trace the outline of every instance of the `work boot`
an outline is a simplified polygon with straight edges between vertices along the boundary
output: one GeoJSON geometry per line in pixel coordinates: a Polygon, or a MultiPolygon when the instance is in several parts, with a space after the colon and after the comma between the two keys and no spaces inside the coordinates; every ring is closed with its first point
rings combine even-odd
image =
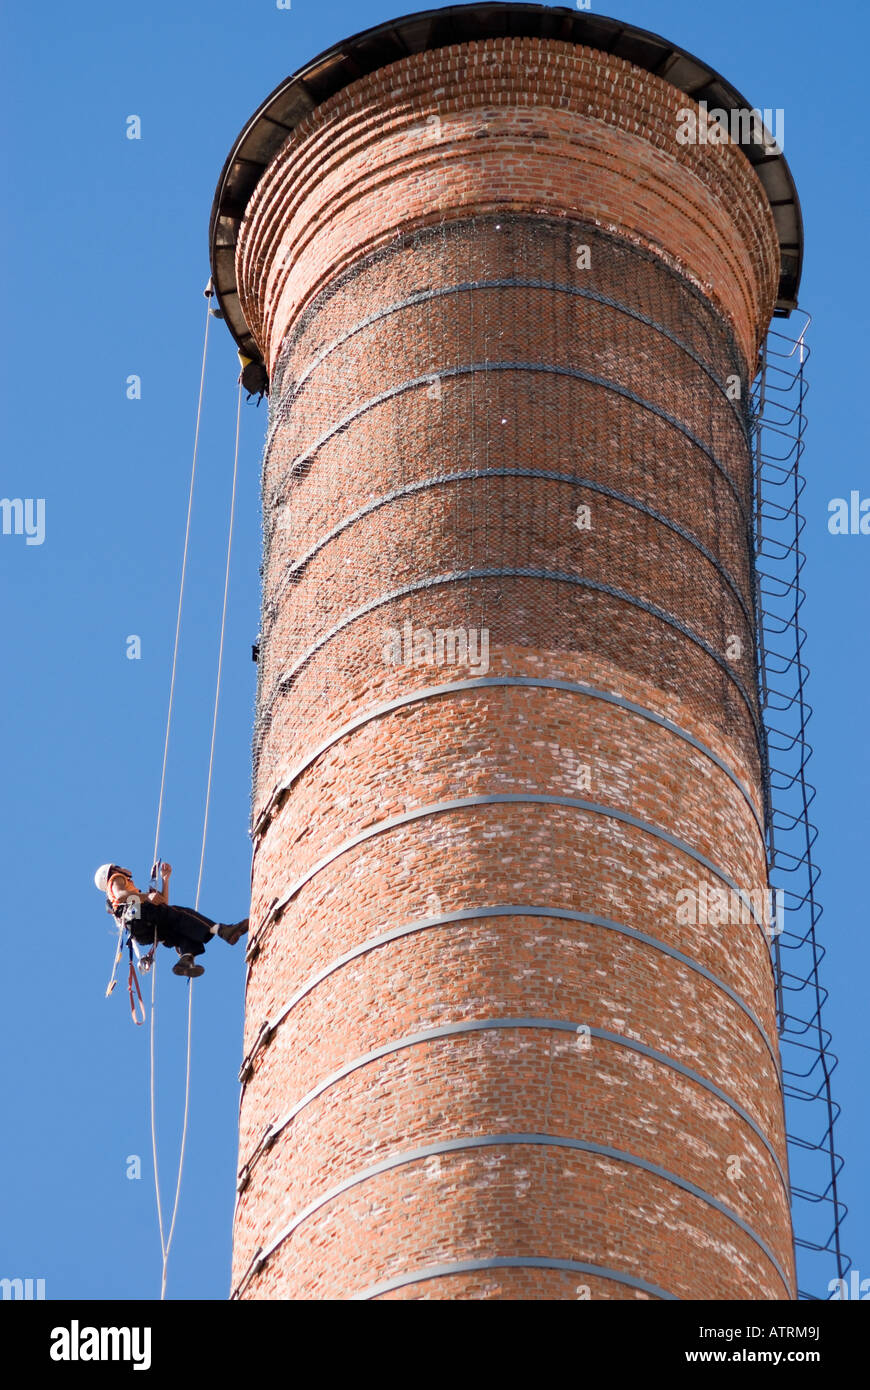
{"type": "Polygon", "coordinates": [[[185,976],[191,978],[195,978],[204,974],[204,967],[195,963],[194,958],[190,953],[180,955],[178,962],[172,967],[172,973],[181,976],[185,976]]]}
{"type": "Polygon", "coordinates": [[[242,936],[248,932],[249,924],[249,919],[245,918],[235,924],[225,925],[219,926],[217,934],[229,944],[235,946],[242,936]]]}

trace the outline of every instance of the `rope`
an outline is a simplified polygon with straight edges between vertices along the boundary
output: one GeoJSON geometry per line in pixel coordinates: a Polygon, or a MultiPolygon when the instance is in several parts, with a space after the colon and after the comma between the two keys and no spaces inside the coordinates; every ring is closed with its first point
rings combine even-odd
{"type": "Polygon", "coordinates": [[[116,979],[117,969],[122,956],[124,936],[124,927],[123,923],[118,923],[118,935],[116,949],[112,969],[105,996],[107,998],[111,995],[116,985],[116,979]]]}
{"type": "MultiPolygon", "coordinates": [[[[203,400],[208,341],[212,284],[210,279],[206,289],[206,316],[185,529],[167,712],[152,864],[152,882],[157,872],[159,844],[179,647],[182,610],[186,575],[203,400]]],[[[155,1049],[157,935],[155,927],[151,969],[151,1006],[149,1034],[150,1114],[153,1168],[162,1259],[161,1301],[165,1296],[168,1258],[170,1247],[165,1238],[156,1137],[156,1082],[155,1049]]],[[[189,1088],[190,1039],[191,1010],[189,1006],[186,1094],[181,1156],[182,1160],[186,1135],[189,1088]]],[[[181,1176],[180,1163],[176,1197],[176,1208],[181,1176]]]]}
{"type": "Polygon", "coordinates": [[[205,291],[207,307],[194,441],[180,582],[165,734],[152,866],[157,864],[171,724],[173,708],[183,600],[189,545],[190,531],[204,387],[210,316],[210,299],[213,292],[211,279],[205,291]]]}
{"type": "Polygon", "coordinates": [[[156,990],[156,962],[157,938],[155,929],[155,934],[151,970],[150,1047],[150,1113],[153,1167],[161,1249],[163,1264],[163,1281],[161,1291],[161,1300],[164,1295],[167,1260],[167,1252],[164,1232],[157,1152],[155,1107],[156,1089],[155,1044],[156,990]]]}
{"type": "MultiPolygon", "coordinates": [[[[178,1211],[187,1137],[189,1112],[191,1064],[193,980],[188,979],[188,1004],[184,1109],[180,1153],[175,1194],[169,1233],[164,1244],[162,1237],[162,1215],[160,1220],[162,1252],[161,1301],[165,1300],[169,1257],[173,1239],[178,1211]]],[[[155,1178],[157,1173],[155,1148],[155,1178]]]]}
{"type": "Polygon", "coordinates": [[[234,458],[224,586],[212,728],[200,859],[195,902],[195,911],[199,908],[209,814],[213,765],[221,684],[224,643],[234,522],[239,449],[241,404],[242,400],[242,386],[240,377],[238,389],[234,458]]]}
{"type": "MultiPolygon", "coordinates": [[[[162,1261],[160,1301],[165,1300],[169,1257],[176,1226],[185,1157],[190,1105],[193,981],[188,980],[188,1002],[184,1107],[180,1150],[174,1198],[168,1235],[164,1223],[157,1148],[155,1043],[157,935],[155,931],[151,971],[151,1008],[149,1050],[150,1074],[150,1118],[155,1190],[162,1261]]],[[[205,291],[207,307],[185,530],[167,713],[152,865],[152,878],[156,875],[159,863],[159,845],[179,648],[183,602],[187,566],[206,368],[212,283],[210,279],[205,291]]],[[[238,396],[231,498],[214,706],[195,908],[199,908],[207,836],[222,670],[238,467],[242,384],[240,377],[238,396]]]]}
{"type": "MultiPolygon", "coordinates": [[[[240,379],[238,393],[231,499],[225,566],[225,575],[212,727],[198,877],[195,901],[195,911],[199,908],[208,825],[214,756],[219,705],[233,535],[238,466],[242,388],[240,379]]],[[[161,1300],[165,1299],[168,1260],[176,1225],[185,1155],[189,1113],[191,1060],[193,981],[189,979],[184,1112],[179,1162],[174,1200],[169,1232],[164,1244],[162,1216],[160,1220],[163,1261],[161,1289],[161,1300]]],[[[157,1173],[155,1145],[155,1178],[157,1173]]],[[[154,1014],[152,1001],[152,1024],[154,1014]]]]}

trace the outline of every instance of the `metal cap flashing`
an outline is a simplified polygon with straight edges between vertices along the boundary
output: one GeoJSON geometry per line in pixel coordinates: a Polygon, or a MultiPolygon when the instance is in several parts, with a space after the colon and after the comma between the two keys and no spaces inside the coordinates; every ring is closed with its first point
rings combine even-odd
{"type": "MultiPolygon", "coordinates": [[[[265,169],[292,131],[307,114],[353,81],[411,54],[476,40],[501,37],[536,37],[580,44],[616,56],[667,81],[697,103],[706,102],[709,109],[746,112],[754,110],[735,88],[706,64],[665,39],[620,21],[588,12],[528,3],[486,3],[454,6],[415,13],[365,30],[327,49],[281,83],[250,118],[236,140],[221,172],[212,208],[209,235],[211,268],[216,295],[230,331],[244,355],[260,363],[263,357],[242,313],[236,284],[235,253],[238,230],[249,201],[265,169]]],[[[781,273],[775,315],[786,318],[796,306],[803,254],[803,229],[799,201],[793,179],[781,150],[774,142],[760,141],[741,126],[740,146],[753,166],[770,202],[780,247],[781,273]]]]}

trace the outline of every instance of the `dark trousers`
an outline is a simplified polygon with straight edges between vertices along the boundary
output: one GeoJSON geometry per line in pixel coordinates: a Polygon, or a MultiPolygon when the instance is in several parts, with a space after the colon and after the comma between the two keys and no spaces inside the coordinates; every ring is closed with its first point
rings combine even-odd
{"type": "Polygon", "coordinates": [[[194,956],[204,953],[205,946],[212,937],[211,928],[215,925],[212,919],[191,909],[174,905],[154,904],[146,900],[141,902],[139,910],[140,915],[130,923],[132,934],[139,944],[152,945],[156,934],[157,940],[165,945],[176,948],[179,954],[190,954],[194,956]]]}

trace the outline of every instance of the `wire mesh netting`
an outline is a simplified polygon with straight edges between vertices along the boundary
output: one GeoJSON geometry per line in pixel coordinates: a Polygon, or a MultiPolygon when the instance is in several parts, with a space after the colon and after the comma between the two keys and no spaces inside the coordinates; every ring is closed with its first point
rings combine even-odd
{"type": "Polygon", "coordinates": [[[419,228],[359,262],[311,303],[288,334],[275,370],[264,469],[264,598],[255,757],[255,806],[296,757],[328,706],[344,710],[371,692],[373,657],[411,618],[416,627],[489,633],[490,663],[511,668],[546,651],[552,673],[575,673],[578,653],[592,654],[686,699],[738,746],[748,768],[760,770],[760,716],[752,655],[755,641],[749,534],[752,496],[747,385],[734,340],[708,299],[659,259],[596,228],[559,219],[489,216],[419,228]]]}

